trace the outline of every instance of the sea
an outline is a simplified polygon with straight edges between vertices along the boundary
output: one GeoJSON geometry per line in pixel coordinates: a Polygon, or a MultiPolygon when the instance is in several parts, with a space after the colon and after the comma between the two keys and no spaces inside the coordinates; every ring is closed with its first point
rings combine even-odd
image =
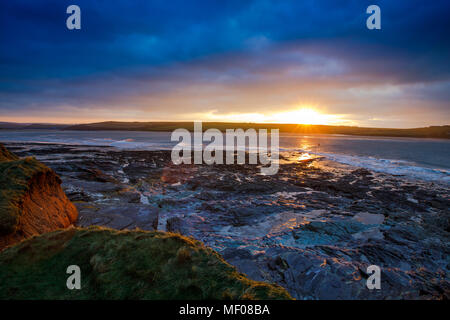
{"type": "MultiPolygon", "coordinates": [[[[434,139],[379,137],[353,136],[344,135],[296,134],[281,133],[279,139],[280,150],[287,152],[301,152],[319,156],[340,163],[369,169],[375,171],[412,178],[440,182],[450,185],[450,140],[444,139],[434,139]]],[[[171,150],[179,141],[171,141],[171,132],[116,131],[85,131],[39,130],[0,130],[0,142],[49,143],[91,146],[108,146],[120,149],[137,150],[171,150]]]]}

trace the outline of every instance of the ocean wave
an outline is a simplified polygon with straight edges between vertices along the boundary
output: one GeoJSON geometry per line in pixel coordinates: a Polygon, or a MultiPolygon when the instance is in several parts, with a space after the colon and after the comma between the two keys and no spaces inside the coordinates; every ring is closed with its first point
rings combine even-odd
{"type": "Polygon", "coordinates": [[[132,139],[126,139],[122,140],[116,141],[109,143],[109,147],[110,146],[120,149],[137,150],[166,150],[171,149],[171,146],[165,145],[161,143],[142,142],[138,142],[132,139]]]}
{"type": "Polygon", "coordinates": [[[368,169],[373,171],[395,175],[399,175],[423,180],[443,182],[450,185],[450,171],[444,169],[424,167],[408,161],[391,159],[381,159],[373,157],[356,156],[340,154],[315,152],[314,154],[325,157],[327,159],[340,163],[368,169]]]}

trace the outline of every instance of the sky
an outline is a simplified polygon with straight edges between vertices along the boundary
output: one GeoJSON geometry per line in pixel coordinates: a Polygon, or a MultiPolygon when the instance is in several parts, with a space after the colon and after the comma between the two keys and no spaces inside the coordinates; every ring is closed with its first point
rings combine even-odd
{"type": "Polygon", "coordinates": [[[102,121],[173,121],[192,120],[215,121],[312,123],[405,128],[450,124],[450,0],[369,1],[361,0],[340,1],[328,0],[216,0],[133,0],[39,0],[8,0],[0,2],[0,121],[60,123],[84,123],[102,121]],[[66,26],[66,8],[74,3],[81,8],[81,30],[69,30],[66,26]],[[381,8],[381,30],[370,30],[366,27],[367,7],[374,4],[381,8]]]}

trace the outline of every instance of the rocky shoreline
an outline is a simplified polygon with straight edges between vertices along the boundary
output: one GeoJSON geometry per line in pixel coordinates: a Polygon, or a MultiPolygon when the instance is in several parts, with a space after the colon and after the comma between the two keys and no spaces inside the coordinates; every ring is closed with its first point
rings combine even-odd
{"type": "Polygon", "coordinates": [[[278,175],[262,176],[258,167],[253,165],[175,166],[170,162],[170,151],[127,151],[108,147],[21,143],[6,143],[7,148],[20,156],[33,156],[54,170],[61,178],[64,191],[80,212],[76,224],[81,227],[95,225],[119,229],[134,229],[170,231],[195,238],[222,254],[225,260],[253,280],[277,283],[286,289],[295,299],[448,299],[450,295],[449,269],[450,205],[448,185],[413,180],[338,164],[322,158],[305,158],[299,153],[284,154],[278,175]],[[373,264],[380,266],[382,271],[382,290],[368,290],[365,283],[367,266],[373,264]]]}

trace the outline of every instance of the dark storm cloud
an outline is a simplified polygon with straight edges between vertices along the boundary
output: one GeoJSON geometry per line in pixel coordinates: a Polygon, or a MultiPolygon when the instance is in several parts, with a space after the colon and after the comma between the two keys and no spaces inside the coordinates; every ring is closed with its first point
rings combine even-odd
{"type": "MultiPolygon", "coordinates": [[[[450,20],[447,16],[450,6],[449,1],[376,1],[382,11],[382,31],[369,31],[365,25],[367,5],[376,4],[371,1],[264,1],[159,1],[52,0],[34,1],[1,1],[0,8],[0,117],[18,111],[43,109],[66,105],[91,108],[109,103],[147,96],[151,102],[153,96],[185,90],[186,83],[199,86],[199,94],[210,92],[208,87],[201,89],[202,84],[222,86],[216,94],[233,93],[237,84],[250,87],[279,84],[290,87],[322,84],[328,93],[338,90],[347,90],[352,86],[389,85],[410,86],[402,91],[403,97],[423,101],[439,102],[429,106],[435,110],[441,110],[448,116],[448,97],[450,78],[450,20]],[[65,28],[66,9],[69,4],[78,4],[82,11],[82,30],[70,31],[65,28]]],[[[356,109],[341,101],[337,101],[335,106],[344,105],[341,110],[356,109]]],[[[150,110],[165,109],[160,105],[151,105],[150,110]]],[[[255,108],[248,102],[248,112],[255,108]]],[[[136,108],[146,108],[141,101],[136,108]]],[[[334,95],[338,99],[343,92],[334,95]]],[[[201,104],[196,111],[201,112],[201,104]]]]}

